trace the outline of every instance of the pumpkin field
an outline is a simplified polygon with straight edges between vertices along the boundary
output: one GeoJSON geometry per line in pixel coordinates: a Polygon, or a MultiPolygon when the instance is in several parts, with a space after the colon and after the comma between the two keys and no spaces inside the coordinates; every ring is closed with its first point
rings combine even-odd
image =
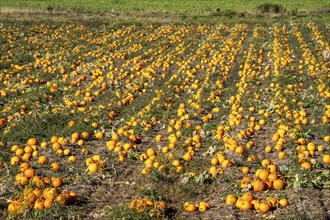
{"type": "Polygon", "coordinates": [[[330,219],[330,211],[330,24],[316,21],[288,22],[226,22],[198,24],[181,23],[125,22],[91,24],[80,22],[45,22],[3,21],[0,25],[0,217],[6,219],[330,219]]]}

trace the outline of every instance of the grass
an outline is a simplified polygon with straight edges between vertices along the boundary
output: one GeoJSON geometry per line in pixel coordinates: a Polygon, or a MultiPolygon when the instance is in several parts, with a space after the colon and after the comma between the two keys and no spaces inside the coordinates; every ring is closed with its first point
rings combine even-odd
{"type": "Polygon", "coordinates": [[[327,0],[311,1],[306,0],[296,1],[288,1],[284,2],[279,0],[269,2],[264,0],[254,0],[244,1],[244,5],[241,0],[225,1],[218,1],[214,0],[204,1],[195,0],[191,1],[174,0],[170,1],[135,1],[133,5],[129,0],[90,1],[84,0],[62,1],[40,1],[4,0],[0,2],[0,15],[13,14],[34,14],[35,18],[44,19],[50,16],[54,16],[63,19],[70,19],[80,20],[87,17],[98,20],[103,20],[114,19],[135,21],[138,20],[148,20],[169,22],[174,21],[203,22],[217,21],[222,18],[239,20],[243,20],[247,17],[268,17],[264,14],[273,13],[286,12],[286,16],[307,16],[310,18],[312,14],[323,12],[330,9],[330,5],[327,0]]]}
{"type": "MultiPolygon", "coordinates": [[[[243,5],[241,0],[225,1],[208,0],[202,1],[197,0],[187,1],[178,0],[166,1],[151,1],[139,0],[134,2],[134,5],[131,1],[125,0],[110,0],[108,1],[104,0],[96,1],[78,0],[66,1],[62,0],[58,1],[50,0],[52,1],[37,1],[29,0],[31,1],[13,0],[4,0],[0,2],[0,7],[17,8],[23,9],[25,8],[30,9],[57,10],[68,10],[92,13],[99,12],[129,12],[133,11],[152,12],[182,13],[191,14],[202,14],[212,12],[217,12],[217,9],[226,10],[234,10],[237,12],[250,11],[254,11],[256,7],[261,4],[267,3],[270,1],[260,0],[253,0],[245,1],[243,5]]],[[[315,9],[323,9],[329,6],[329,2],[325,0],[313,1],[303,0],[297,1],[288,1],[284,2],[279,0],[272,1],[272,4],[282,5],[289,10],[296,9],[308,10],[315,9]]]]}
{"type": "Polygon", "coordinates": [[[257,11],[263,14],[268,13],[276,13],[274,14],[284,13],[286,10],[284,6],[277,4],[268,3],[265,3],[258,5],[256,9],[257,9],[257,11]]]}

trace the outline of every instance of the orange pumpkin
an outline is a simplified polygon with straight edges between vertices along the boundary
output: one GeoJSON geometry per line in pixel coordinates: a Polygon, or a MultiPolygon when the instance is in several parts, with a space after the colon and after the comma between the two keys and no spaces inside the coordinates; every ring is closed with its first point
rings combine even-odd
{"type": "Polygon", "coordinates": [[[237,200],[237,199],[233,194],[229,194],[228,196],[227,194],[226,200],[226,204],[231,205],[232,205],[236,204],[237,200]]]}
{"type": "Polygon", "coordinates": [[[271,208],[269,204],[264,202],[259,205],[259,210],[264,213],[269,212],[271,208]]]}
{"type": "Polygon", "coordinates": [[[285,182],[281,179],[277,179],[273,181],[273,187],[275,190],[279,190],[284,188],[285,186],[285,182]]]}
{"type": "Polygon", "coordinates": [[[252,184],[253,189],[255,192],[259,192],[263,191],[267,189],[267,187],[266,183],[260,180],[257,180],[257,179],[253,181],[252,184]]]}

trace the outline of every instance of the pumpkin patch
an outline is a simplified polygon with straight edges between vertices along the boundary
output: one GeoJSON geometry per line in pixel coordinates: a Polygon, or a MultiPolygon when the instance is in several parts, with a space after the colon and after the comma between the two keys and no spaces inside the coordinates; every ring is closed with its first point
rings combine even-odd
{"type": "Polygon", "coordinates": [[[23,21],[8,21],[1,26],[0,43],[0,90],[0,185],[7,191],[1,195],[0,205],[7,208],[0,215],[15,218],[44,218],[43,213],[56,213],[55,217],[61,218],[72,213],[83,218],[103,218],[122,210],[123,214],[157,219],[190,218],[195,215],[201,218],[219,219],[222,209],[229,218],[257,217],[278,218],[285,213],[296,213],[297,208],[309,193],[314,204],[323,205],[323,209],[302,211],[305,216],[325,216],[329,211],[329,191],[330,145],[329,126],[330,108],[329,63],[322,58],[322,51],[329,50],[329,25],[315,22],[287,23],[281,22],[254,24],[244,22],[211,24],[139,23],[100,24],[97,28],[90,24],[65,22],[32,24],[25,25],[23,21]]]}

